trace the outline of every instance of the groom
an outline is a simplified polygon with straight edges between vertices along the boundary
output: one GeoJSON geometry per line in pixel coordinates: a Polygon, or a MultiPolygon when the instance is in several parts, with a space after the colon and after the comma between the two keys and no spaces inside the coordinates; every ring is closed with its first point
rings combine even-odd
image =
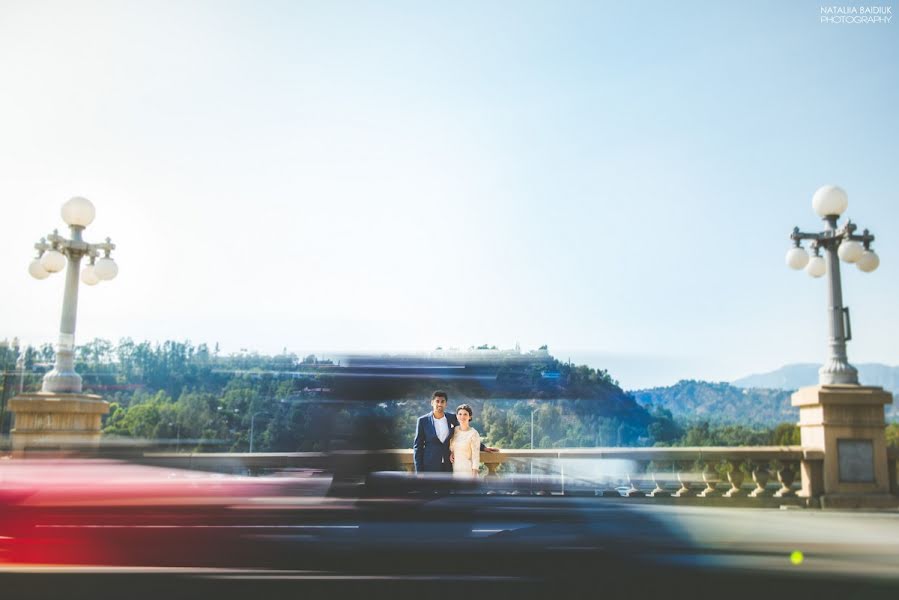
{"type": "MultiPolygon", "coordinates": [[[[419,418],[417,424],[413,445],[414,455],[414,464],[416,473],[431,472],[452,472],[452,466],[450,456],[449,442],[454,430],[459,424],[456,415],[445,412],[448,398],[445,391],[435,391],[431,398],[432,412],[419,418]]],[[[482,442],[480,451],[496,453],[497,449],[486,447],[482,442]]]]}

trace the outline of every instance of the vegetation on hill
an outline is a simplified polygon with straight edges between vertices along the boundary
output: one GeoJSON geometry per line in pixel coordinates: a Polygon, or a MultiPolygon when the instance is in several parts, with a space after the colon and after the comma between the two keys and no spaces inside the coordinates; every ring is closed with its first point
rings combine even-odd
{"type": "Polygon", "coordinates": [[[638,403],[649,408],[656,406],[670,411],[674,418],[682,422],[707,421],[713,425],[728,424],[741,424],[752,427],[771,428],[782,422],[798,422],[798,410],[790,405],[790,391],[767,389],[742,389],[723,382],[718,383],[690,380],[683,380],[674,385],[631,392],[638,403]]]}
{"type": "MultiPolygon", "coordinates": [[[[672,442],[679,431],[666,414],[653,415],[623,391],[606,371],[562,363],[547,355],[539,360],[502,360],[465,365],[450,376],[425,370],[411,378],[356,371],[308,356],[303,358],[287,353],[269,356],[246,352],[225,356],[204,344],[170,341],[158,344],[123,339],[117,344],[98,339],[78,347],[76,369],[83,377],[84,392],[100,394],[111,403],[110,413],[104,420],[104,433],[114,436],[158,439],[182,449],[248,450],[252,430],[255,451],[308,451],[347,448],[409,447],[417,417],[430,411],[430,393],[436,388],[449,392],[451,408],[464,401],[475,406],[475,425],[490,444],[508,448],[530,447],[532,422],[535,447],[560,447],[606,445],[646,445],[672,442]]],[[[27,389],[38,389],[41,375],[53,364],[52,346],[26,349],[27,389]]]]}
{"type": "MultiPolygon", "coordinates": [[[[462,378],[447,378],[429,371],[405,378],[347,376],[350,370],[312,356],[300,357],[287,353],[271,356],[245,351],[223,357],[216,347],[173,341],[155,344],[124,339],[117,344],[98,339],[78,347],[76,368],[83,378],[85,392],[101,394],[112,406],[103,424],[106,435],[157,440],[180,450],[249,450],[251,431],[254,451],[314,451],[345,448],[409,447],[417,418],[430,410],[430,393],[437,388],[449,392],[451,408],[465,401],[474,407],[474,425],[489,444],[503,448],[530,448],[533,424],[534,448],[609,446],[679,445],[684,446],[798,444],[797,414],[789,404],[789,393],[775,390],[744,390],[722,383],[683,381],[671,387],[624,393],[608,372],[560,362],[546,354],[540,360],[503,360],[464,366],[462,378]]],[[[25,391],[39,389],[42,374],[53,365],[53,346],[25,349],[25,391]]],[[[14,357],[7,348],[0,347],[0,363],[4,364],[3,405],[15,392],[14,357]]],[[[886,434],[893,445],[899,445],[899,425],[891,425],[886,434]]],[[[9,432],[9,414],[3,414],[3,432],[9,432]]]]}

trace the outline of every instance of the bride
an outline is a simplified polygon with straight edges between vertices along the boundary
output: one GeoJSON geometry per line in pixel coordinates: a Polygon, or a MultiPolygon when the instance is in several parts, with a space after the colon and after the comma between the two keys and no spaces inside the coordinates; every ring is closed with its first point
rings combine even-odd
{"type": "Polygon", "coordinates": [[[453,458],[453,476],[459,478],[477,478],[480,464],[480,448],[481,442],[479,433],[469,425],[473,414],[472,406],[463,403],[456,410],[456,416],[460,425],[454,428],[454,433],[450,440],[450,448],[453,458]]]}

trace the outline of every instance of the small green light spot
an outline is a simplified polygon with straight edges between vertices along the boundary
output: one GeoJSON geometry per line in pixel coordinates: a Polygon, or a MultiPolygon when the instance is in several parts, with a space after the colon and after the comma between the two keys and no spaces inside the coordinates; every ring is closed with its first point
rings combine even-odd
{"type": "Polygon", "coordinates": [[[790,560],[793,565],[798,565],[802,563],[804,559],[804,556],[802,552],[797,550],[792,552],[790,556],[790,560]]]}

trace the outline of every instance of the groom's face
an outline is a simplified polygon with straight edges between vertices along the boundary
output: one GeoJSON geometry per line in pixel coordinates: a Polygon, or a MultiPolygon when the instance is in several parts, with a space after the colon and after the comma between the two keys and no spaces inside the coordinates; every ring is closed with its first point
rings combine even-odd
{"type": "Polygon", "coordinates": [[[447,399],[441,396],[436,397],[432,398],[432,406],[435,417],[436,416],[439,418],[443,416],[447,403],[447,399]]]}

